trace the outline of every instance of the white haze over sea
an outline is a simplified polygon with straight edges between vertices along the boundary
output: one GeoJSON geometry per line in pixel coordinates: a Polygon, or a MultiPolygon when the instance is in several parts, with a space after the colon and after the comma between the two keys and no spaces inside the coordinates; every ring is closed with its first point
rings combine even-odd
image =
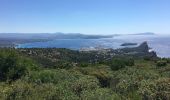
{"type": "Polygon", "coordinates": [[[106,48],[115,48],[113,49],[119,48],[123,48],[120,45],[124,43],[137,43],[139,44],[145,41],[147,41],[149,45],[149,47],[156,51],[157,55],[160,57],[166,57],[170,58],[170,35],[123,35],[121,36],[116,36],[112,38],[96,39],[58,39],[50,41],[44,42],[27,43],[23,44],[19,44],[18,47],[19,48],[67,48],[72,49],[89,48],[99,47],[106,48]]]}

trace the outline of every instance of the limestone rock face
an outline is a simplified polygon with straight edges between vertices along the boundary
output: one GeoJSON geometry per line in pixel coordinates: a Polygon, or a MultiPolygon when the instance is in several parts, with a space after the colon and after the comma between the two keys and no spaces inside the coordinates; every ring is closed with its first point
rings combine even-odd
{"type": "Polygon", "coordinates": [[[152,51],[153,52],[149,52],[150,47],[149,47],[147,42],[146,41],[142,43],[137,47],[131,48],[124,48],[120,50],[123,54],[133,55],[139,57],[137,56],[142,57],[146,56],[153,57],[157,57],[157,56],[156,52],[152,51]]]}
{"type": "Polygon", "coordinates": [[[149,52],[149,47],[147,42],[146,41],[144,42],[137,47],[139,51],[144,52],[149,52]]]}

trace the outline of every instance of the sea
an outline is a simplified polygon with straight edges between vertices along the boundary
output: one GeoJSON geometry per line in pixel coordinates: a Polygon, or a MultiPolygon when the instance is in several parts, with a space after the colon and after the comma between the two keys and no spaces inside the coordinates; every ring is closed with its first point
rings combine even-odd
{"type": "MultiPolygon", "coordinates": [[[[121,46],[121,44],[126,43],[138,43],[139,46],[142,42],[143,42],[147,41],[150,48],[156,52],[159,57],[166,58],[170,58],[170,35],[122,35],[118,36],[114,36],[113,38],[109,38],[93,39],[58,39],[50,41],[42,42],[36,42],[30,43],[18,44],[17,48],[66,48],[75,50],[79,50],[83,48],[114,48],[112,49],[124,48],[124,46],[121,46]]],[[[126,46],[129,47],[134,47],[132,46],[126,46]]]]}

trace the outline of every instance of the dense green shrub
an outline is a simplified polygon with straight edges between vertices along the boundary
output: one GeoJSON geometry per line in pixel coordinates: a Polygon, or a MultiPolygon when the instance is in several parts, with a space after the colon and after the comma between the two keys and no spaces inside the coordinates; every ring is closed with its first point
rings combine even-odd
{"type": "Polygon", "coordinates": [[[73,92],[68,90],[63,86],[59,85],[60,86],[51,83],[41,84],[30,83],[23,81],[19,80],[11,84],[7,84],[1,83],[0,86],[0,99],[3,100],[78,100],[78,98],[73,92]]]}
{"type": "Polygon", "coordinates": [[[71,87],[73,91],[76,95],[80,96],[80,94],[84,91],[89,90],[90,91],[95,89],[99,87],[99,81],[97,80],[98,79],[92,76],[86,76],[88,75],[84,76],[83,76],[79,78],[79,79],[72,83],[71,87]]]}
{"type": "Polygon", "coordinates": [[[162,58],[162,60],[167,61],[167,63],[170,63],[170,58],[162,58]]]}
{"type": "Polygon", "coordinates": [[[89,91],[84,91],[81,95],[81,99],[84,100],[121,100],[121,99],[118,94],[114,93],[111,89],[105,88],[99,88],[89,91]]]}
{"type": "Polygon", "coordinates": [[[25,56],[16,52],[17,50],[12,49],[2,50],[0,48],[0,80],[1,78],[0,87],[0,100],[122,100],[139,100],[143,99],[160,100],[169,100],[170,78],[170,70],[167,57],[163,59],[159,58],[155,60],[151,60],[140,58],[136,59],[134,64],[134,59],[120,56],[121,57],[114,57],[111,61],[111,59],[106,60],[100,59],[100,63],[93,63],[93,55],[96,55],[95,52],[82,55],[77,52],[58,50],[63,53],[59,53],[55,49],[49,52],[49,51],[44,48],[45,52],[40,49],[36,49],[36,53],[33,48],[28,51],[32,53],[31,58],[25,58],[25,56]],[[39,63],[32,60],[32,57],[35,61],[35,57],[39,63]],[[56,58],[59,57],[59,59],[56,58]],[[5,80],[11,80],[9,81],[5,80]]]}
{"type": "Polygon", "coordinates": [[[158,60],[156,64],[157,66],[158,67],[163,67],[167,65],[167,61],[163,60],[159,60],[159,62],[158,60]]]}
{"type": "Polygon", "coordinates": [[[170,58],[168,58],[167,60],[167,64],[168,62],[170,65],[170,58]]]}
{"type": "Polygon", "coordinates": [[[88,63],[83,63],[83,62],[78,65],[81,67],[87,67],[88,65],[88,63]]]}
{"type": "Polygon", "coordinates": [[[103,68],[99,68],[94,70],[90,72],[89,71],[89,75],[95,76],[99,81],[100,82],[100,86],[103,87],[109,87],[110,85],[110,81],[113,76],[110,70],[110,69],[111,68],[107,69],[109,67],[105,67],[103,68]]]}
{"type": "Polygon", "coordinates": [[[65,70],[63,69],[57,69],[59,70],[54,69],[52,70],[47,70],[31,71],[25,78],[24,76],[24,80],[28,81],[28,82],[43,83],[52,83],[56,84],[62,81],[66,80],[72,82],[70,81],[75,81],[77,78],[73,76],[75,75],[71,74],[65,70]]]}
{"type": "Polygon", "coordinates": [[[151,61],[153,59],[151,57],[145,56],[143,59],[147,61],[151,61]]]}
{"type": "Polygon", "coordinates": [[[118,84],[116,84],[112,83],[116,81],[114,81],[112,82],[110,87],[116,92],[121,94],[127,96],[129,92],[133,92],[138,90],[140,85],[141,85],[141,81],[146,80],[154,80],[159,78],[159,73],[155,72],[151,70],[145,70],[139,69],[135,67],[127,67],[114,73],[114,78],[118,79],[117,80],[117,82],[116,83],[118,84]]]}
{"type": "MultiPolygon", "coordinates": [[[[161,72],[161,74],[163,77],[167,77],[170,78],[170,71],[166,70],[168,71],[165,71],[161,72]]],[[[170,69],[169,68],[169,70],[170,70],[170,69]]]]}
{"type": "Polygon", "coordinates": [[[119,59],[115,59],[111,62],[110,66],[112,70],[118,70],[125,67],[126,66],[124,62],[121,62],[123,61],[119,59]]]}
{"type": "Polygon", "coordinates": [[[7,79],[11,80],[15,80],[26,74],[27,70],[26,67],[22,62],[19,56],[15,51],[11,50],[7,51],[2,51],[1,49],[0,56],[0,80],[7,80],[7,79]]]}
{"type": "Polygon", "coordinates": [[[134,64],[134,60],[130,58],[116,58],[112,59],[112,60],[110,64],[111,69],[114,70],[118,70],[125,67],[126,66],[133,66],[134,64]]]}
{"type": "Polygon", "coordinates": [[[143,97],[143,99],[150,100],[169,100],[170,96],[169,94],[170,88],[170,79],[168,78],[159,78],[161,79],[153,80],[144,80],[142,81],[138,91],[143,97]]]}
{"type": "Polygon", "coordinates": [[[37,69],[37,72],[40,68],[36,62],[35,62],[31,59],[23,56],[19,54],[16,50],[12,49],[0,49],[0,80],[15,80],[20,78],[28,73],[30,72],[28,71],[34,71],[32,70],[36,71],[37,69]]]}
{"type": "Polygon", "coordinates": [[[90,65],[87,67],[78,67],[73,70],[78,70],[76,71],[80,72],[85,75],[94,76],[99,80],[101,88],[102,87],[109,87],[110,85],[110,81],[111,77],[113,77],[112,71],[109,66],[103,65],[98,65],[96,66],[90,65]]]}
{"type": "Polygon", "coordinates": [[[24,78],[23,79],[28,82],[30,83],[43,84],[49,84],[51,83],[56,84],[57,88],[59,88],[66,92],[70,91],[74,94],[78,96],[80,95],[82,91],[88,90],[92,90],[99,87],[99,83],[97,79],[98,78],[96,78],[92,76],[78,74],[70,73],[66,70],[62,69],[57,69],[59,70],[46,70],[36,71],[32,71],[29,75],[24,78]]]}
{"type": "Polygon", "coordinates": [[[72,62],[62,61],[58,61],[53,65],[51,66],[55,66],[51,68],[54,68],[67,69],[69,69],[75,66],[73,64],[72,62]]]}
{"type": "Polygon", "coordinates": [[[134,59],[132,58],[128,58],[124,59],[126,61],[124,61],[127,66],[133,66],[134,64],[134,59]]]}

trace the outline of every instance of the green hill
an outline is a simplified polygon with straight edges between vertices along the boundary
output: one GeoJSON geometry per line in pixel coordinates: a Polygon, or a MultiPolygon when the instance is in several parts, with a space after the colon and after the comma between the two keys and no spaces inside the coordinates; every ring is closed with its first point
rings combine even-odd
{"type": "Polygon", "coordinates": [[[66,49],[54,49],[56,48],[42,49],[44,48],[38,49],[34,48],[30,49],[20,49],[0,48],[0,100],[169,100],[170,96],[170,59],[166,58],[158,58],[154,52],[148,52],[149,46],[148,48],[147,43],[142,43],[139,47],[131,48],[119,49],[115,50],[111,49],[96,51],[77,51],[66,49]]]}

